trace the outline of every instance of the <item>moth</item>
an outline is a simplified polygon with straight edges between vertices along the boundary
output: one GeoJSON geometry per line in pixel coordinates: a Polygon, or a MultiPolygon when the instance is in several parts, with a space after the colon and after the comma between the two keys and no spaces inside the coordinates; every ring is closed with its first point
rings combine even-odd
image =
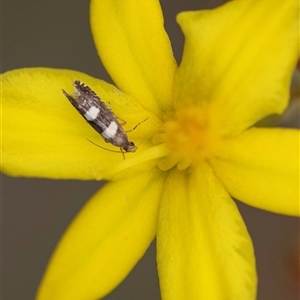
{"type": "MultiPolygon", "coordinates": [[[[75,88],[75,92],[73,96],[68,94],[65,90],[62,90],[63,93],[70,102],[87,122],[103,137],[104,141],[120,148],[120,150],[124,157],[124,152],[134,152],[137,150],[137,146],[133,142],[129,141],[126,133],[119,122],[114,114],[93,90],[83,83],[77,80],[73,82],[75,88]]],[[[133,131],[139,124],[132,129],[133,131]]],[[[105,149],[111,151],[113,150],[105,149]]]]}

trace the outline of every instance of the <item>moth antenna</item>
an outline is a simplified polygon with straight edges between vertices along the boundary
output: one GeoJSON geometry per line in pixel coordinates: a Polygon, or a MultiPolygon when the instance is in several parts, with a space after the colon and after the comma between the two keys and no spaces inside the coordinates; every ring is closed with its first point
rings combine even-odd
{"type": "Polygon", "coordinates": [[[124,159],[125,161],[125,157],[124,153],[120,147],[120,151],[108,149],[99,145],[92,141],[87,138],[86,138],[89,142],[100,148],[111,152],[118,153],[122,153],[124,159]]]}

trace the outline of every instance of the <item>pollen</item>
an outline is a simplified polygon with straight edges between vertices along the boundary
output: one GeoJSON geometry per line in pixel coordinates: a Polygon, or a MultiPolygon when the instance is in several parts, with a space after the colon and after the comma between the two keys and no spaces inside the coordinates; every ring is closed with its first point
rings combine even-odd
{"type": "Polygon", "coordinates": [[[161,143],[165,143],[171,153],[166,157],[160,160],[158,164],[159,168],[163,170],[168,170],[176,166],[180,170],[184,170],[191,166],[194,163],[198,163],[208,158],[215,144],[213,130],[214,127],[209,116],[209,114],[205,113],[201,110],[193,108],[184,108],[186,109],[181,109],[176,112],[173,119],[166,121],[163,126],[163,133],[157,134],[153,139],[153,143],[157,144],[161,143]]]}

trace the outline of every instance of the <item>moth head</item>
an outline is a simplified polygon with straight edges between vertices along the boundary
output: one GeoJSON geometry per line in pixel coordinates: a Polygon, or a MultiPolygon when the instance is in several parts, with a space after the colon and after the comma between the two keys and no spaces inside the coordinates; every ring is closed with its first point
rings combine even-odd
{"type": "Polygon", "coordinates": [[[137,146],[132,142],[129,141],[127,145],[121,148],[126,152],[135,152],[137,150],[137,146]]]}

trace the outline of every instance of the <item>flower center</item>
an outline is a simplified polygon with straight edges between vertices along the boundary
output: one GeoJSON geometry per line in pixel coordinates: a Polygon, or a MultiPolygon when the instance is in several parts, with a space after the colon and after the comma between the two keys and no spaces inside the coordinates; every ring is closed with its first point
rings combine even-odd
{"type": "Polygon", "coordinates": [[[160,161],[158,165],[160,169],[165,170],[172,169],[175,165],[180,170],[187,169],[191,164],[200,162],[207,158],[214,144],[212,132],[212,125],[208,116],[201,110],[193,108],[185,108],[177,111],[173,119],[166,122],[163,127],[164,132],[154,136],[153,141],[154,144],[165,143],[170,151],[169,155],[160,161]]]}

